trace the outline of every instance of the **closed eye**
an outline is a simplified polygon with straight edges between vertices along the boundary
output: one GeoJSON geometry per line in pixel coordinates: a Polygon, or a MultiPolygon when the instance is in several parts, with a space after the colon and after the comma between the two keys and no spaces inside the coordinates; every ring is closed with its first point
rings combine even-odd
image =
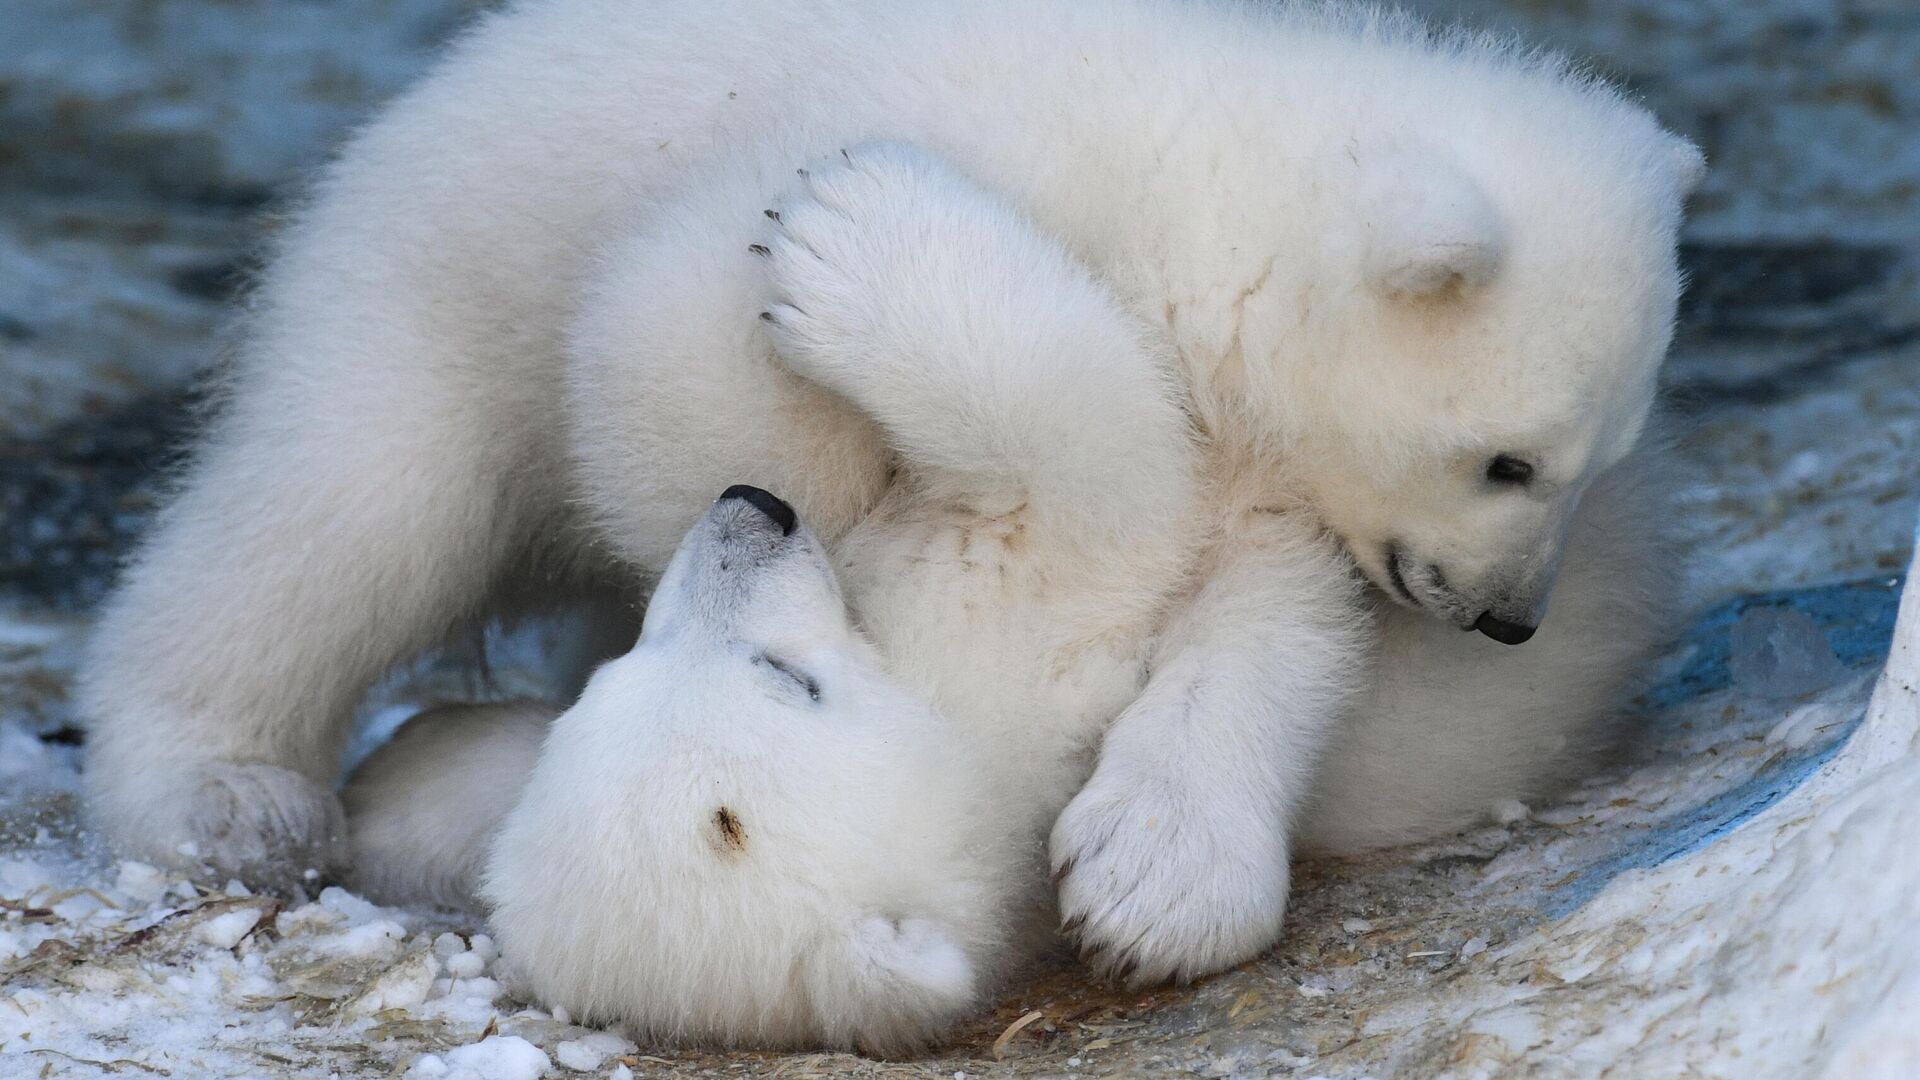
{"type": "Polygon", "coordinates": [[[794,666],[767,653],[759,653],[752,659],[755,664],[763,667],[801,691],[812,701],[819,701],[821,694],[819,683],[809,674],[794,666]]]}

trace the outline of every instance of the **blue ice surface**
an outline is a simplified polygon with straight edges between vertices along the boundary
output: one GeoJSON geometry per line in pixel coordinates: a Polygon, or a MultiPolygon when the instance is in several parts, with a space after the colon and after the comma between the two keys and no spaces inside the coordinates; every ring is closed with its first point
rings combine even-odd
{"type": "Polygon", "coordinates": [[[1785,606],[1801,610],[1819,625],[1841,662],[1851,668],[1884,661],[1889,649],[1903,578],[1895,576],[1819,587],[1744,595],[1714,608],[1694,623],[1683,644],[1692,648],[1679,668],[1662,677],[1645,695],[1645,705],[1655,721],[1672,716],[1674,708],[1731,685],[1730,655],[1732,626],[1750,609],[1785,606]]]}
{"type": "MultiPolygon", "coordinates": [[[[1682,660],[1644,695],[1648,733],[1672,732],[1684,706],[1706,695],[1732,687],[1729,659],[1732,627],[1743,612],[1757,607],[1788,606],[1806,613],[1821,628],[1841,662],[1854,674],[1883,664],[1890,648],[1903,580],[1898,575],[1842,584],[1741,596],[1709,611],[1694,624],[1682,644],[1682,660]]],[[[1789,793],[1839,751],[1865,716],[1863,703],[1826,741],[1780,756],[1743,783],[1644,828],[1627,830],[1618,849],[1593,863],[1541,899],[1542,914],[1558,920],[1587,902],[1615,876],[1629,870],[1650,868],[1705,847],[1789,793]]]]}

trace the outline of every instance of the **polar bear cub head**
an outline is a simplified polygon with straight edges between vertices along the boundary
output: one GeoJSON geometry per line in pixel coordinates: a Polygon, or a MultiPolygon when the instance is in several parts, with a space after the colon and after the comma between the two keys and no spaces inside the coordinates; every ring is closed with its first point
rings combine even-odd
{"type": "Polygon", "coordinates": [[[1288,235],[1278,262],[1242,297],[1220,368],[1245,425],[1280,415],[1289,469],[1367,576],[1395,601],[1511,644],[1526,640],[1545,613],[1569,522],[1584,490],[1632,449],[1648,419],[1683,280],[1675,252],[1682,202],[1705,168],[1698,151],[1601,86],[1499,75],[1524,109],[1464,101],[1476,80],[1506,85],[1467,68],[1455,73],[1466,89],[1435,88],[1434,115],[1348,136],[1319,177],[1310,229],[1288,235]]]}
{"type": "Polygon", "coordinates": [[[892,1054],[921,1044],[975,1004],[981,952],[997,926],[980,828],[979,775],[928,703],[894,684],[851,622],[822,545],[783,502],[756,488],[731,488],[686,537],[654,593],[637,646],[597,671],[577,704],[555,721],[533,776],[495,843],[483,886],[503,948],[540,998],[594,1023],[625,1024],[639,1037],[679,1042],[769,1046],[834,1045],[892,1054]]]}

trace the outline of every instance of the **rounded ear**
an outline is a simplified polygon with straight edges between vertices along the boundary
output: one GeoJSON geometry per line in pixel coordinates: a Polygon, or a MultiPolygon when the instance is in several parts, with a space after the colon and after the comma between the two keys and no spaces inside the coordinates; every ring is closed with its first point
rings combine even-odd
{"type": "Polygon", "coordinates": [[[978,1007],[976,975],[965,951],[946,931],[926,919],[878,917],[863,918],[843,936],[831,936],[806,955],[798,970],[806,997],[820,1027],[828,1034],[842,1034],[865,1052],[882,1056],[899,1056],[918,1051],[944,1034],[956,1020],[978,1007]]]}
{"type": "Polygon", "coordinates": [[[1392,297],[1422,298],[1489,285],[1498,274],[1505,249],[1499,215],[1478,185],[1439,153],[1387,152],[1359,158],[1361,203],[1367,230],[1363,271],[1370,286],[1392,297]]]}
{"type": "Polygon", "coordinates": [[[1674,176],[1678,196],[1683,200],[1697,190],[1707,173],[1707,163],[1703,152],[1693,142],[1681,136],[1669,135],[1667,139],[1666,154],[1669,166],[1674,176]]]}

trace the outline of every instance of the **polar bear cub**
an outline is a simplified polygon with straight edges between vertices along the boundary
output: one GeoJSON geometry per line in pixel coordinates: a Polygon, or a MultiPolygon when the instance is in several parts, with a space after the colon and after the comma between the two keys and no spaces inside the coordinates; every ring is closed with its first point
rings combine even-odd
{"type": "Polygon", "coordinates": [[[625,1024],[654,1041],[790,1047],[827,1045],[892,1055],[923,1044],[976,1004],[1008,935],[1009,880],[1019,862],[983,793],[988,789],[977,750],[925,701],[885,673],[878,652],[854,627],[822,544],[777,497],[740,485],[725,493],[687,536],[654,595],[637,645],[600,668],[567,711],[528,701],[436,709],[416,716],[357,770],[346,790],[359,884],[380,895],[479,904],[534,994],[588,1022],[625,1024]]]}
{"type": "Polygon", "coordinates": [[[854,629],[823,547],[783,503],[756,488],[732,488],[688,535],[655,593],[637,646],[597,670],[580,699],[555,721],[518,802],[502,826],[481,887],[498,937],[540,999],[591,1023],[627,1023],[649,1038],[677,1042],[778,1046],[827,1045],[893,1054],[923,1043],[978,1001],[981,953],[1003,935],[1008,853],[995,831],[976,754],[924,700],[888,677],[874,648],[854,629]]]}

